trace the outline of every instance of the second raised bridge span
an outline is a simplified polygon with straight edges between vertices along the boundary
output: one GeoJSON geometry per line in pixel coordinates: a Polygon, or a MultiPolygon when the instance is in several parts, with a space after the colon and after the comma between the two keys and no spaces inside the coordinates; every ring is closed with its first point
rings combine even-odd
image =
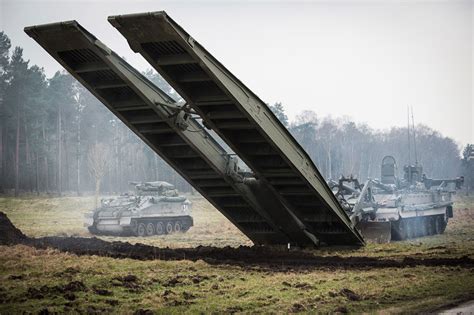
{"type": "Polygon", "coordinates": [[[360,234],[353,226],[308,155],[266,105],[164,12],[111,16],[108,21],[124,35],[133,50],[140,53],[186,101],[187,107],[177,103],[75,21],[26,27],[25,32],[34,39],[54,58],[148,145],[168,163],[248,237],[256,244],[292,244],[300,246],[329,245],[360,245],[364,243],[360,234]],[[189,112],[197,113],[205,125],[213,129],[252,170],[254,174],[242,173],[235,160],[189,112]]]}

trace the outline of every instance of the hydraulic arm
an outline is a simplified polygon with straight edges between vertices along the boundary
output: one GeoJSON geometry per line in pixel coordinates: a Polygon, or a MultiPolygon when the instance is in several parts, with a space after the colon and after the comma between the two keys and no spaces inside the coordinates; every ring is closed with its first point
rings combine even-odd
{"type": "Polygon", "coordinates": [[[330,244],[362,244],[363,239],[339,204],[323,178],[307,154],[270,110],[266,104],[241,82],[204,48],[164,12],[152,12],[152,13],[134,14],[109,17],[110,23],[127,39],[132,50],[141,54],[169,83],[203,119],[205,125],[215,131],[253,171],[258,179],[266,184],[284,206],[292,218],[309,237],[330,244]]]}
{"type": "Polygon", "coordinates": [[[73,75],[80,82],[146,143],[199,191],[207,199],[247,236],[256,244],[308,244],[307,237],[291,219],[274,194],[259,181],[241,172],[237,164],[237,160],[226,152],[192,115],[186,106],[176,104],[174,100],[167,95],[76,22],[70,21],[25,28],[25,32],[33,38],[73,75]]]}

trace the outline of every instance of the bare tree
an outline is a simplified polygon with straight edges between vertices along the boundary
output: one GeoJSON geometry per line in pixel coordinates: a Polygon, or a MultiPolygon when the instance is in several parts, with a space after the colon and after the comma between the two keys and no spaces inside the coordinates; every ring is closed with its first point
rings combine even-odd
{"type": "Polygon", "coordinates": [[[94,178],[95,182],[95,208],[97,208],[99,192],[102,180],[106,172],[108,160],[109,152],[108,148],[102,144],[98,143],[93,145],[89,151],[88,156],[88,165],[90,174],[94,178]]]}

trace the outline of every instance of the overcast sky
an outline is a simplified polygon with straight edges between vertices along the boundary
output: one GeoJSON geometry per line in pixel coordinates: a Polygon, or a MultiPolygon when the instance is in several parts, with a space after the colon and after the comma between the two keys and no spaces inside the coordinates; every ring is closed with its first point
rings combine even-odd
{"type": "Polygon", "coordinates": [[[164,10],[262,99],[269,103],[282,102],[291,120],[304,110],[313,110],[320,117],[330,116],[337,117],[346,116],[377,129],[383,129],[393,126],[405,126],[407,122],[407,106],[413,106],[416,122],[425,124],[456,140],[461,145],[474,142],[473,75],[473,60],[474,8],[473,1],[366,1],[262,2],[240,1],[233,2],[163,1],[70,0],[48,1],[0,0],[0,28],[8,34],[13,44],[24,48],[25,57],[33,63],[44,67],[48,77],[62,67],[22,31],[24,26],[75,19],[141,71],[150,67],[144,59],[130,50],[125,40],[107,21],[107,15],[164,10]]]}

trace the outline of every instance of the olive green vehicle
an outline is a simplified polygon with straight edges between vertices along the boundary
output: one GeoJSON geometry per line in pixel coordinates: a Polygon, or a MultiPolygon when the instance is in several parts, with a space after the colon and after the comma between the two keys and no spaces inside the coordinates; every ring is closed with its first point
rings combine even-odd
{"type": "Polygon", "coordinates": [[[346,190],[345,183],[336,183],[343,190],[335,195],[308,155],[262,100],[257,96],[168,15],[164,11],[113,16],[107,19],[125,38],[133,51],[142,55],[149,63],[184,99],[184,104],[179,104],[156,86],[75,21],[70,21],[27,27],[24,31],[36,41],[86,88],[197,190],[205,198],[255,244],[311,246],[328,245],[364,245],[372,230],[376,239],[401,239],[442,232],[452,212],[451,187],[457,180],[431,180],[422,176],[420,165],[407,166],[405,179],[399,180],[389,172],[395,164],[389,157],[383,162],[381,180],[372,180],[354,190],[346,190]],[[214,133],[224,141],[229,149],[222,147],[216,139],[214,133]],[[375,223],[375,229],[363,228],[375,223]]]}
{"type": "Polygon", "coordinates": [[[25,28],[25,32],[39,43],[43,48],[185,179],[255,244],[311,246],[326,245],[364,245],[363,237],[355,227],[308,155],[262,100],[261,100],[164,12],[153,12],[109,17],[109,21],[127,40],[134,51],[141,54],[185,100],[185,104],[179,104],[161,90],[75,21],[71,21],[35,26],[25,28]],[[208,130],[212,129],[231,149],[224,149],[208,130]],[[243,171],[242,162],[251,170],[243,171]]]}
{"type": "Polygon", "coordinates": [[[399,179],[396,161],[392,156],[387,156],[382,160],[380,180],[370,179],[363,184],[359,183],[357,179],[342,177],[338,182],[330,181],[329,183],[342,206],[346,211],[355,225],[361,232],[366,240],[382,243],[394,240],[402,240],[443,233],[448,223],[449,219],[453,217],[453,204],[452,195],[460,188],[464,181],[463,177],[452,179],[431,179],[424,175],[422,166],[417,163],[413,165],[406,165],[403,170],[404,177],[399,179]]]}
{"type": "Polygon", "coordinates": [[[193,220],[191,216],[191,202],[185,197],[180,195],[173,185],[162,181],[156,181],[154,182],[132,183],[135,188],[135,193],[131,195],[125,194],[118,197],[101,199],[101,206],[85,215],[85,225],[92,234],[129,235],[141,236],[139,237],[185,232],[193,225],[193,220]]]}

